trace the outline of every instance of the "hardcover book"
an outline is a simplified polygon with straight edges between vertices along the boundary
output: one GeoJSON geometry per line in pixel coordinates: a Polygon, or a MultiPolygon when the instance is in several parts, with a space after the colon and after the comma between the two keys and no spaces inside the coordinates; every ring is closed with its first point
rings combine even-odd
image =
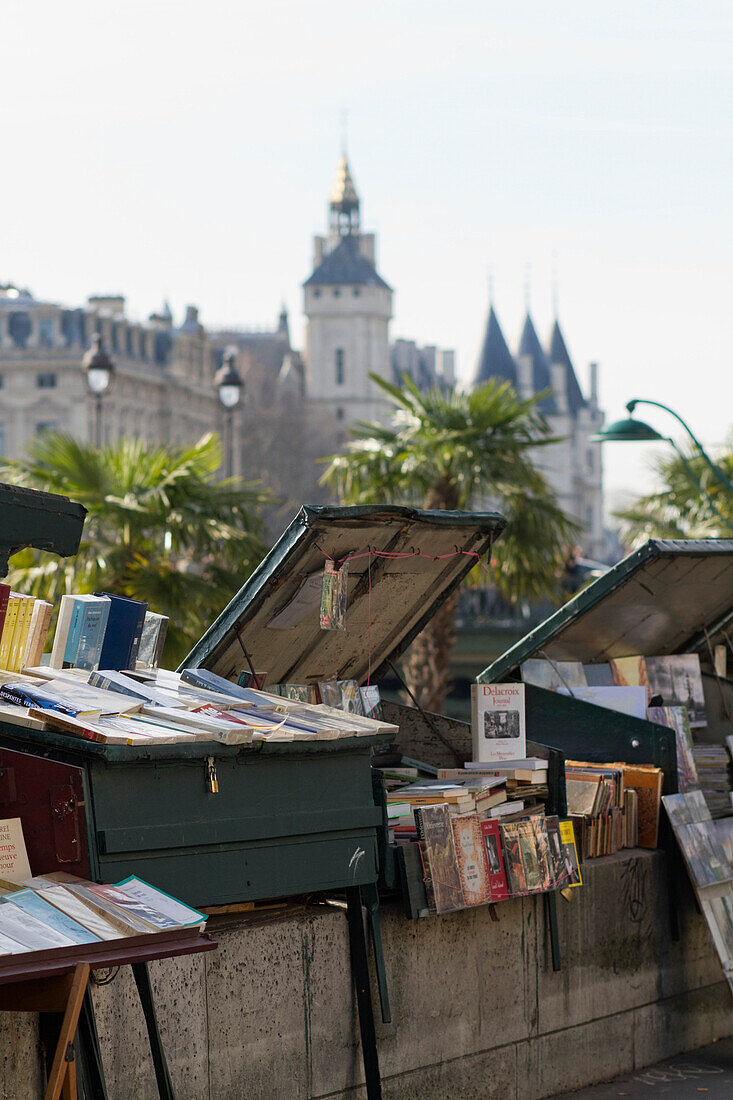
{"type": "Polygon", "coordinates": [[[465,903],[468,906],[488,903],[491,899],[482,842],[481,831],[476,813],[468,813],[453,816],[451,820],[458,867],[465,903]]]}
{"type": "Polygon", "coordinates": [[[418,839],[421,847],[429,903],[439,913],[449,912],[464,907],[463,892],[458,869],[450,813],[446,804],[419,807],[415,812],[418,839]]]}
{"type": "Polygon", "coordinates": [[[135,668],[147,608],[147,604],[114,594],[99,592],[96,596],[108,596],[111,602],[106,630],[98,667],[117,671],[135,668]]]}
{"type": "Polygon", "coordinates": [[[505,870],[499,822],[494,820],[484,820],[480,825],[489,880],[490,901],[495,902],[505,900],[509,895],[505,870]]]}
{"type": "Polygon", "coordinates": [[[472,710],[473,756],[475,762],[484,762],[513,760],[526,756],[525,711],[525,684],[503,684],[472,684],[471,692],[472,710]]]}

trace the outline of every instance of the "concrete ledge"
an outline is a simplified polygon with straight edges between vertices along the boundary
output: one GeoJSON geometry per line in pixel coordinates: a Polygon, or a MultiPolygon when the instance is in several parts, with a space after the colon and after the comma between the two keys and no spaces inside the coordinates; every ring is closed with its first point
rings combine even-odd
{"type": "MultiPolygon", "coordinates": [[[[640,852],[592,862],[584,867],[586,885],[569,904],[558,898],[563,970],[552,972],[543,898],[518,899],[498,906],[498,924],[485,907],[410,923],[395,904],[384,907],[382,926],[394,1023],[377,1027],[385,1100],[534,1100],[634,1070],[733,1033],[733,1003],[703,921],[683,885],[678,890],[682,939],[670,940],[666,864],[662,852],[640,852]]],[[[151,964],[151,975],[177,1100],[355,1100],[364,1096],[357,1021],[349,967],[346,922],[341,910],[300,908],[274,916],[212,921],[211,930],[220,942],[215,953],[151,964]]],[[[111,1100],[156,1100],[153,1070],[130,971],[122,970],[110,984],[95,989],[94,996],[111,1100]]],[[[33,1017],[0,1016],[0,1100],[34,1100],[39,1094],[36,1026],[33,1017]]]]}

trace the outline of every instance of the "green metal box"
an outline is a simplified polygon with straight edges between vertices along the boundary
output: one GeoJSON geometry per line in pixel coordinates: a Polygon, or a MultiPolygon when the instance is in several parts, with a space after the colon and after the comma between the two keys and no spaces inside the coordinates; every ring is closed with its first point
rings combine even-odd
{"type": "MultiPolygon", "coordinates": [[[[477,681],[489,683],[520,679],[520,664],[532,657],[594,664],[625,656],[699,653],[709,722],[699,739],[720,742],[733,731],[733,681],[714,676],[713,647],[720,642],[730,644],[730,625],[733,620],[733,540],[650,540],[577,595],[482,672],[477,681]]],[[[675,736],[672,730],[527,684],[526,695],[528,737],[562,750],[567,757],[596,761],[620,760],[659,765],[665,772],[665,794],[677,791],[675,736]]]]}

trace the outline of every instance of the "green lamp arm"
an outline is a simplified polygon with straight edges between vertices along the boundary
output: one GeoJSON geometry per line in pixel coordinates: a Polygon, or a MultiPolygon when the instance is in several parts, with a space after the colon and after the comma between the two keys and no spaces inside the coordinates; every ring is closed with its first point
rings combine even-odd
{"type": "MultiPolygon", "coordinates": [[[[633,399],[627,403],[626,407],[631,415],[638,404],[642,404],[657,407],[669,413],[681,424],[698,450],[701,456],[716,477],[729,491],[733,494],[733,484],[726,475],[710,458],[701,444],[685,421],[674,410],[663,404],[649,399],[633,399]]],[[[685,464],[689,474],[691,472],[688,465],[678,448],[675,448],[685,464]]],[[[716,507],[715,511],[720,515],[716,507]]],[[[710,502],[709,497],[704,494],[710,502]]]]}

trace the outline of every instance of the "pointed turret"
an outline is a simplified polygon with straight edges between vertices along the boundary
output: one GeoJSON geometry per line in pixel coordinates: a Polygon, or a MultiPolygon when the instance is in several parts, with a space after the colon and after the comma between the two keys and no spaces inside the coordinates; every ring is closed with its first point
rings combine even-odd
{"type": "Polygon", "coordinates": [[[564,368],[566,381],[566,390],[569,410],[574,416],[582,408],[586,407],[587,403],[583,395],[557,319],[556,318],[551,334],[549,348],[549,358],[551,364],[559,364],[564,368]]]}
{"type": "Polygon", "coordinates": [[[360,221],[359,209],[360,203],[346,156],[342,154],[337,169],[329,200],[330,222],[330,229],[332,234],[340,236],[349,236],[359,233],[360,221]]]}
{"type": "Polygon", "coordinates": [[[474,387],[483,384],[491,378],[496,378],[510,382],[515,389],[517,385],[517,376],[516,365],[507,345],[495,312],[493,306],[490,306],[483,343],[478,359],[472,385],[474,387]]]}
{"type": "MultiPolygon", "coordinates": [[[[518,351],[518,358],[529,360],[531,365],[532,392],[536,394],[546,389],[552,389],[550,362],[541,345],[529,313],[527,311],[522,331],[518,351]]],[[[557,406],[554,397],[551,393],[539,403],[539,407],[543,413],[557,413],[557,406]]]]}

